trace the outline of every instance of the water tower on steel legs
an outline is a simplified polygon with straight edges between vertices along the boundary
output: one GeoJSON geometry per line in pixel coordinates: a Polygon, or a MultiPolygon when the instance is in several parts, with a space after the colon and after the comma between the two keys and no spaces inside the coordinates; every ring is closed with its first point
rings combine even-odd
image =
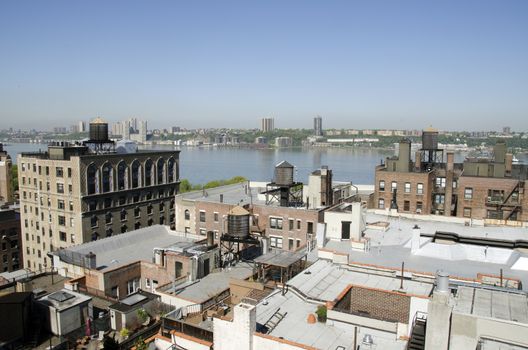
{"type": "Polygon", "coordinates": [[[421,165],[421,170],[426,171],[430,171],[434,169],[436,164],[443,163],[443,150],[438,147],[438,130],[431,127],[429,127],[422,132],[422,148],[420,149],[421,165]]]}

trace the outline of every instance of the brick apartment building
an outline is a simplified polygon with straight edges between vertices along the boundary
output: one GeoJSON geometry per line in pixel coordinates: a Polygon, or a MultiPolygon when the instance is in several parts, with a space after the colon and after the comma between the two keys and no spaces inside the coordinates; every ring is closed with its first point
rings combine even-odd
{"type": "Polygon", "coordinates": [[[179,180],[179,151],[140,151],[136,149],[115,144],[108,140],[108,125],[99,118],[90,123],[90,141],[74,145],[63,143],[48,146],[47,152],[22,153],[18,156],[19,172],[18,171],[23,245],[25,254],[24,267],[36,270],[51,266],[51,262],[47,256],[47,252],[157,224],[174,225],[174,195],[178,192],[179,180]]]}
{"type": "Polygon", "coordinates": [[[454,153],[448,151],[444,162],[444,150],[438,148],[437,131],[430,129],[422,132],[422,149],[416,152],[414,163],[411,159],[411,142],[405,138],[399,142],[399,155],[387,158],[385,163],[376,167],[375,174],[375,190],[371,204],[375,209],[393,209],[403,213],[429,214],[461,217],[477,219],[521,221],[528,221],[528,201],[523,192],[527,186],[528,166],[512,164],[512,155],[508,153],[505,142],[497,141],[492,156],[485,158],[468,158],[462,163],[454,163],[454,153]]]}
{"type": "Polygon", "coordinates": [[[22,256],[21,239],[20,215],[16,209],[6,207],[8,208],[0,209],[0,257],[1,255],[0,264],[0,272],[9,272],[17,270],[21,268],[22,256]]]}

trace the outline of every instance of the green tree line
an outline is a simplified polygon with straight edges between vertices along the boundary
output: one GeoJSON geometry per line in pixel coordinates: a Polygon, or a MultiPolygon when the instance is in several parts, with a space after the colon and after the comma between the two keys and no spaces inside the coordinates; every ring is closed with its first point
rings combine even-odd
{"type": "Polygon", "coordinates": [[[240,176],[236,176],[226,180],[214,180],[202,185],[203,184],[197,184],[193,185],[188,179],[182,179],[180,183],[180,188],[179,193],[183,193],[193,191],[212,188],[221,186],[234,184],[237,183],[245,182],[248,180],[244,177],[240,176]]]}

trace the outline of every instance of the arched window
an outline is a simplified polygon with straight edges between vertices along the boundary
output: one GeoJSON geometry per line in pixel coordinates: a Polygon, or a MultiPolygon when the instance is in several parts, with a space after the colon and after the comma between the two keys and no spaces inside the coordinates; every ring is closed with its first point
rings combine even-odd
{"type": "Polygon", "coordinates": [[[145,163],[145,186],[151,186],[153,183],[153,173],[154,169],[152,160],[148,159],[145,163]]]}
{"type": "Polygon", "coordinates": [[[190,220],[190,212],[187,208],[184,213],[185,219],[186,220],[190,220]]]}
{"type": "Polygon", "coordinates": [[[170,157],[167,163],[167,168],[168,182],[171,183],[175,181],[175,162],[174,158],[170,157]]]}
{"type": "Polygon", "coordinates": [[[159,158],[157,162],[157,184],[162,184],[164,183],[165,175],[165,163],[163,158],[159,158]]]}
{"type": "Polygon", "coordinates": [[[125,162],[121,161],[118,165],[117,176],[117,182],[118,190],[123,190],[128,189],[128,168],[125,162]]]}
{"type": "Polygon", "coordinates": [[[113,189],[113,170],[112,166],[108,163],[105,163],[102,168],[102,191],[103,193],[112,191],[113,189]]]}
{"type": "Polygon", "coordinates": [[[87,172],[87,194],[95,194],[99,193],[99,173],[97,168],[94,164],[90,164],[88,167],[87,172]]]}
{"type": "Polygon", "coordinates": [[[122,209],[120,213],[120,217],[121,221],[126,221],[127,219],[127,211],[124,209],[122,209]]]}
{"type": "Polygon", "coordinates": [[[132,172],[131,176],[132,188],[136,188],[141,186],[142,185],[141,176],[141,164],[136,160],[132,163],[131,170],[132,168],[131,174],[132,172]]]}

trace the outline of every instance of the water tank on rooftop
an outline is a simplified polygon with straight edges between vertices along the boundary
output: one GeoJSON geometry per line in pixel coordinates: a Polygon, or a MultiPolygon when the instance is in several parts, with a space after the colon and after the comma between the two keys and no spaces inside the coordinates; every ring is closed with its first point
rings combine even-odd
{"type": "Polygon", "coordinates": [[[99,117],[90,122],[89,127],[89,131],[90,141],[93,142],[107,142],[109,141],[108,136],[108,123],[107,123],[101,118],[99,117]]]}
{"type": "Polygon", "coordinates": [[[227,221],[228,221],[227,234],[229,236],[239,238],[246,238],[249,236],[250,226],[249,221],[250,213],[242,207],[238,206],[229,211],[227,221]]]}
{"type": "Polygon", "coordinates": [[[275,166],[275,183],[278,185],[283,185],[288,186],[293,184],[294,180],[294,166],[289,163],[285,161],[283,161],[275,166]]]}
{"type": "Polygon", "coordinates": [[[427,150],[434,150],[438,149],[438,131],[432,128],[428,128],[422,132],[422,149],[427,150]]]}

